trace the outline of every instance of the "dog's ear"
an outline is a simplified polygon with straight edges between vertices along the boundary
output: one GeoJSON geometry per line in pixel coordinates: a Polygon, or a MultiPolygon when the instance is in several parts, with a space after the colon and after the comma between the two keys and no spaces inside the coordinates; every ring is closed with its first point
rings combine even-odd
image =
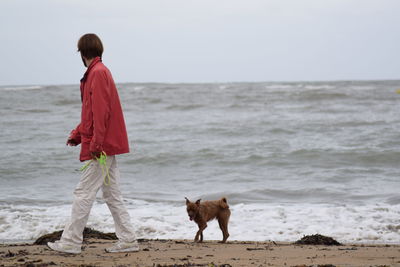
{"type": "Polygon", "coordinates": [[[201,199],[198,199],[195,203],[198,205],[200,205],[200,203],[201,199]]]}
{"type": "Polygon", "coordinates": [[[186,204],[189,204],[190,202],[188,198],[186,197],[185,196],[186,202],[186,204]]]}

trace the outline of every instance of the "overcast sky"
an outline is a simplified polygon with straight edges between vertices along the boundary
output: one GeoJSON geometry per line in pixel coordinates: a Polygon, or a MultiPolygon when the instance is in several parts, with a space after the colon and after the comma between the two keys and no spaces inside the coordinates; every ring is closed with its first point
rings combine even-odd
{"type": "Polygon", "coordinates": [[[199,82],[342,80],[400,79],[400,0],[141,0],[0,0],[0,85],[53,84],[77,84],[85,69],[76,50],[76,42],[83,33],[93,32],[99,35],[105,47],[103,61],[111,70],[116,82],[199,82]]]}

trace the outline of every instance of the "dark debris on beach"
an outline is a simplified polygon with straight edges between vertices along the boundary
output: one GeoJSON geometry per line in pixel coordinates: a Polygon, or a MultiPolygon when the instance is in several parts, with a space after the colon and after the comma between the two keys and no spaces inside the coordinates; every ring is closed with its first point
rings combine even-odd
{"type": "MultiPolygon", "coordinates": [[[[98,239],[111,240],[117,240],[115,233],[103,233],[99,231],[91,229],[92,228],[85,227],[84,230],[83,235],[84,241],[90,238],[98,239]]],[[[60,239],[61,236],[63,231],[57,231],[52,233],[44,235],[38,238],[34,243],[34,245],[46,245],[48,241],[49,242],[53,242],[60,239]]]]}
{"type": "Polygon", "coordinates": [[[296,241],[294,244],[299,245],[318,245],[335,246],[339,246],[343,245],[331,237],[324,236],[319,234],[314,234],[316,235],[309,235],[305,236],[301,239],[296,241]]]}
{"type": "Polygon", "coordinates": [[[190,263],[187,263],[183,264],[164,264],[166,265],[158,264],[153,264],[153,267],[232,267],[232,265],[228,264],[215,265],[214,263],[206,264],[200,264],[190,263]]]}

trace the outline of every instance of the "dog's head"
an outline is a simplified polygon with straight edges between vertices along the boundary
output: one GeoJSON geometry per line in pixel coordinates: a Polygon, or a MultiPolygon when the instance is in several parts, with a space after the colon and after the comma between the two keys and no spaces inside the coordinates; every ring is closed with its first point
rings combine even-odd
{"type": "Polygon", "coordinates": [[[185,197],[186,201],[187,211],[189,218],[191,221],[195,219],[199,212],[200,206],[200,199],[195,202],[190,202],[190,200],[186,198],[185,197]]]}

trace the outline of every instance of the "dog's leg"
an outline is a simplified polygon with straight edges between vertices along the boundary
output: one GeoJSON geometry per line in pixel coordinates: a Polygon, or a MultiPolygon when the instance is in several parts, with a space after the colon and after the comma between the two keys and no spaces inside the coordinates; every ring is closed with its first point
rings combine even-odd
{"type": "Polygon", "coordinates": [[[200,233],[200,228],[197,232],[195,237],[194,242],[198,242],[200,233]]]}
{"type": "Polygon", "coordinates": [[[222,214],[221,215],[218,219],[219,225],[221,230],[223,234],[223,239],[221,242],[221,243],[225,243],[229,236],[228,228],[228,224],[230,215],[230,211],[228,210],[222,214]]]}
{"type": "Polygon", "coordinates": [[[227,224],[226,226],[225,221],[224,219],[220,219],[218,220],[219,224],[219,225],[223,235],[223,240],[218,243],[225,243],[227,239],[229,236],[228,232],[227,231],[227,224]]]}
{"type": "Polygon", "coordinates": [[[199,242],[200,244],[203,240],[203,231],[207,226],[207,225],[205,222],[204,224],[200,224],[199,227],[198,233],[197,231],[194,241],[195,242],[199,242]],[[200,241],[199,239],[200,236],[200,241]]]}

